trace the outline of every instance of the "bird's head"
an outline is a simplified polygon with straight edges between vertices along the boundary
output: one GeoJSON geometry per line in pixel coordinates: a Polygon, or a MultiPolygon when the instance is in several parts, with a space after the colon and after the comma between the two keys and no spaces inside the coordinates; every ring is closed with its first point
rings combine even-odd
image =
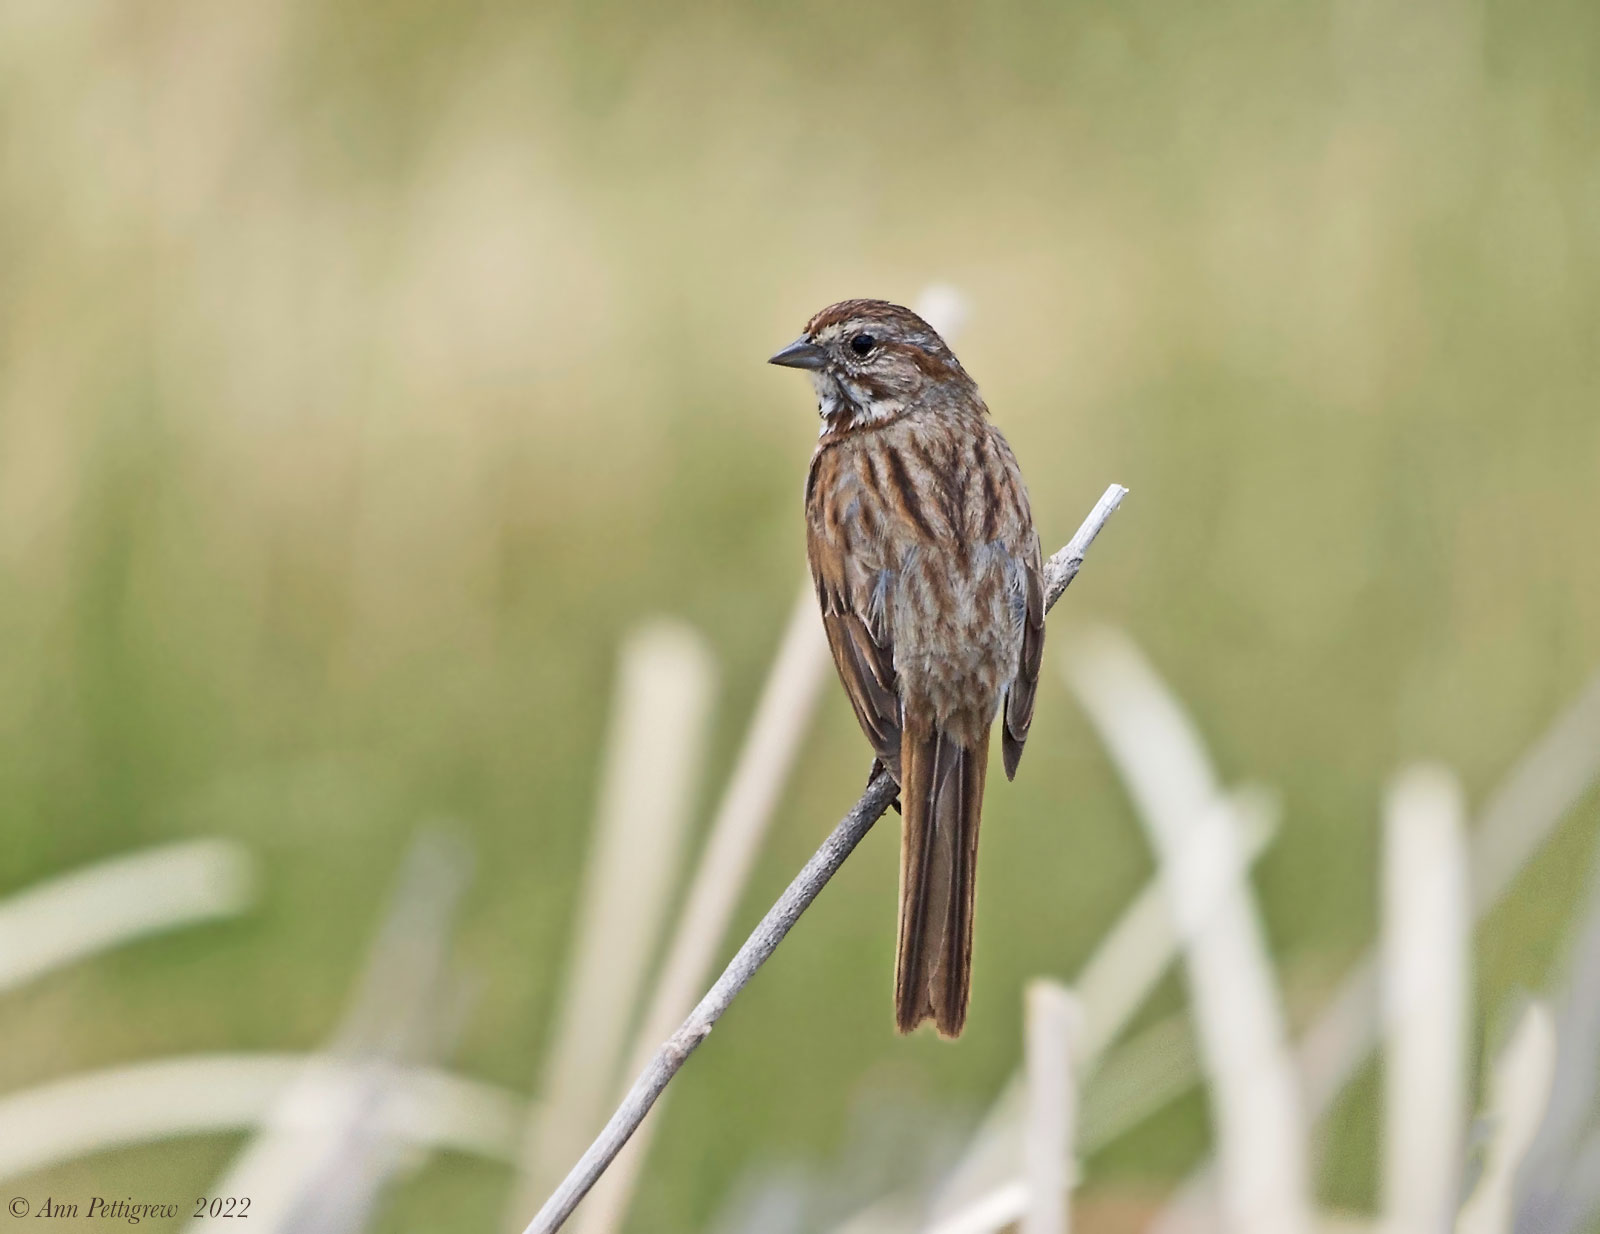
{"type": "Polygon", "coordinates": [[[824,433],[869,427],[887,422],[914,408],[983,407],[974,384],[936,331],[912,310],[886,301],[865,299],[839,302],[814,315],[799,338],[770,358],[770,364],[809,370],[817,392],[824,433]]]}

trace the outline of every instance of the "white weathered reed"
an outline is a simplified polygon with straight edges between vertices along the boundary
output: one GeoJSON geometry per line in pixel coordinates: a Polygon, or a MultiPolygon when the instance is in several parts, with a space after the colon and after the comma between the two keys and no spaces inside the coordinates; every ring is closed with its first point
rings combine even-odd
{"type": "Polygon", "coordinates": [[[1385,1061],[1383,1227],[1392,1234],[1448,1230],[1457,1207],[1465,1116],[1470,987],[1470,917],[1463,795],[1455,776],[1440,766],[1416,766],[1396,777],[1386,797],[1384,822],[1382,979],[1385,1061]]]}
{"type": "Polygon", "coordinates": [[[1371,1221],[1346,1213],[1324,1212],[1319,1215],[1319,1234],[1381,1234],[1380,1230],[1371,1221]]]}
{"type": "Polygon", "coordinates": [[[1600,1090],[1600,856],[1592,858],[1586,904],[1568,942],[1564,984],[1554,1015],[1558,1048],[1549,1104],[1537,1135],[1518,1175],[1517,1228],[1560,1234],[1583,1227],[1590,1217],[1582,1203],[1585,1185],[1591,1195],[1600,1196],[1600,1160],[1584,1160],[1582,1142],[1593,1121],[1600,1090]]]}
{"type": "Polygon", "coordinates": [[[1474,909],[1480,918],[1499,901],[1522,868],[1547,840],[1556,827],[1600,775],[1600,674],[1596,674],[1581,694],[1519,760],[1482,806],[1472,840],[1472,884],[1474,909]]]}
{"type": "Polygon", "coordinates": [[[1559,1205],[1552,1221],[1549,1211],[1540,1214],[1540,1223],[1529,1227],[1543,1234],[1575,1234],[1592,1230],[1596,1216],[1600,1214],[1600,1129],[1589,1131],[1582,1141],[1574,1146],[1568,1170],[1558,1197],[1559,1205]]]}
{"type": "Polygon", "coordinates": [[[1557,1049],[1553,1016],[1543,1004],[1534,1002],[1525,1009],[1509,1041],[1496,1058],[1490,1080],[1490,1118],[1494,1129],[1482,1175],[1455,1223],[1456,1234],[1512,1234],[1513,1188],[1517,1171],[1536,1134],[1549,1099],[1557,1049]]]}
{"type": "MultiPolygon", "coordinates": [[[[656,1047],[693,1008],[697,994],[704,986],[752,872],[783,789],[810,724],[829,667],[828,646],[810,583],[800,591],[741,749],[714,818],[655,986],[626,1058],[625,1076],[634,1076],[648,1066],[656,1047]]],[[[582,1234],[606,1234],[620,1227],[645,1158],[653,1124],[642,1127],[591,1194],[577,1225],[582,1234]]],[[[616,1100],[613,1077],[599,1105],[567,1129],[568,1150],[554,1165],[569,1163],[604,1112],[606,1098],[616,1100]]],[[[559,1171],[515,1211],[518,1221],[560,1178],[559,1171]]]]}
{"type": "Polygon", "coordinates": [[[1091,1155],[1195,1087],[1203,1078],[1190,1017],[1182,1010],[1140,1029],[1112,1050],[1085,1083],[1079,1139],[1083,1155],[1091,1155]]]}
{"type": "Polygon", "coordinates": [[[241,913],[253,903],[255,891],[254,859],[237,843],[219,839],[200,839],[170,844],[118,857],[48,879],[0,901],[0,992],[104,950],[146,936],[241,913]]]}
{"type": "MultiPolygon", "coordinates": [[[[251,1229],[268,1234],[349,1234],[364,1227],[387,1182],[416,1157],[408,1144],[391,1133],[390,1107],[403,1099],[399,1083],[410,1068],[428,1063],[445,1047],[454,1026],[449,970],[449,943],[454,916],[471,875],[471,858],[464,845],[440,833],[422,832],[409,850],[382,924],[328,1053],[347,1064],[340,1084],[323,1057],[315,1058],[268,1112],[259,1131],[205,1194],[251,1196],[251,1229]]],[[[183,1228],[201,1234],[210,1219],[192,1217],[183,1228]]]]}
{"type": "MultiPolygon", "coordinates": [[[[739,1183],[703,1229],[706,1234],[805,1234],[807,1215],[819,1184],[803,1169],[787,1169],[780,1166],[739,1183]]],[[[891,1228],[876,1228],[868,1226],[858,1234],[903,1234],[891,1228]]]]}
{"type": "Polygon", "coordinates": [[[1025,997],[1025,1065],[1028,1099],[1024,1126],[1023,1165],[1030,1198],[1021,1225],[1021,1234],[1070,1234],[1070,1209],[1068,1195],[1077,1175],[1075,1150],[1078,1098],[1074,1055],[1076,1039],[1082,1035],[1082,1005],[1068,988],[1050,979],[1036,979],[1028,985],[1025,997]]]}
{"type": "MultiPolygon", "coordinates": [[[[1086,1019],[1082,1055],[1088,1064],[1098,1059],[1120,1034],[1152,992],[1178,952],[1183,941],[1174,919],[1171,903],[1158,876],[1128,908],[1085,965],[1073,987],[1084,1007],[1086,1019]]],[[[1279,807],[1276,798],[1263,788],[1246,786],[1228,793],[1232,808],[1228,816],[1238,827],[1238,842],[1246,868],[1252,866],[1277,834],[1279,807]]],[[[1191,860],[1188,849],[1179,860],[1191,860]]]]}
{"type": "MultiPolygon", "coordinates": [[[[1079,1077],[1084,1083],[1080,1137],[1086,1152],[1108,1141],[1190,1088],[1200,1076],[1185,1026],[1180,1026],[1183,1051],[1169,1056],[1156,1053],[1151,1042],[1125,1059],[1121,1050],[1105,1061],[1117,1064],[1111,1086],[1101,1083],[1100,1061],[1148,997],[1178,953],[1180,939],[1159,877],[1137,894],[1092,953],[1072,985],[1085,1019],[1076,1051],[1079,1077]]],[[[1019,1180],[1025,1083],[1018,1071],[992,1105],[976,1135],[941,1189],[933,1208],[937,1223],[929,1226],[930,1233],[949,1224],[967,1229],[980,1213],[993,1212],[992,1193],[1013,1191],[1019,1180]]],[[[1253,864],[1277,833],[1277,801],[1259,787],[1244,787],[1233,794],[1246,863],[1253,864]]]]}
{"type": "MultiPolygon", "coordinates": [[[[73,1075],[0,1097],[0,1182],[46,1170],[93,1154],[198,1134],[254,1131],[276,1116],[305,1135],[317,1135],[346,1109],[369,1081],[363,1064],[333,1055],[218,1053],[152,1060],[73,1075]],[[312,1074],[324,1087],[290,1107],[283,1107],[283,1099],[312,1074]]],[[[396,1068],[387,1078],[394,1098],[383,1106],[383,1132],[413,1148],[448,1151],[508,1164],[515,1160],[525,1108],[518,1093],[432,1067],[396,1068]]]]}
{"type": "MultiPolygon", "coordinates": [[[[1563,818],[1600,773],[1600,673],[1596,676],[1517,762],[1488,799],[1471,834],[1472,907],[1475,919],[1481,919],[1506,893],[1522,868],[1549,838],[1563,818]]],[[[1371,949],[1351,969],[1296,1045],[1295,1055],[1309,1119],[1321,1119],[1378,1043],[1381,999],[1378,957],[1371,949]]],[[[1170,1207],[1172,1219],[1158,1234],[1176,1234],[1177,1229],[1206,1229],[1203,1214],[1214,1179],[1209,1165],[1195,1170],[1177,1192],[1170,1207]]]]}
{"type": "Polygon", "coordinates": [[[621,652],[606,745],[592,852],[588,860],[552,1043],[544,1056],[538,1105],[527,1129],[521,1172],[506,1224],[520,1229],[520,1216],[554,1186],[612,1100],[624,1048],[624,1034],[635,1013],[647,964],[655,953],[682,857],[707,743],[716,668],[711,651],[699,633],[676,621],[655,620],[630,633],[621,652]]]}
{"type": "MultiPolygon", "coordinates": [[[[1557,825],[1600,773],[1600,677],[1599,673],[1512,768],[1481,809],[1471,835],[1472,909],[1479,920],[1505,895],[1520,870],[1552,834],[1557,825]]],[[[1309,1111],[1313,1118],[1323,1115],[1377,1044],[1380,996],[1377,958],[1370,951],[1352,969],[1299,1043],[1297,1054],[1309,1111]]]]}
{"type": "MultiPolygon", "coordinates": [[[[656,1052],[606,1126],[526,1228],[526,1234],[547,1234],[560,1228],[617,1155],[690,1054],[709,1033],[741,989],[770,956],[799,917],[894,799],[897,787],[885,772],[874,775],[855,806],[847,813],[761,921],[699,1004],[656,1052]]],[[[1052,606],[1079,571],[1087,550],[1127,492],[1120,485],[1110,485],[1070,542],[1046,563],[1046,605],[1052,606]]]]}
{"type": "Polygon", "coordinates": [[[970,316],[970,305],[965,295],[954,286],[936,283],[928,286],[922,291],[914,305],[915,311],[938,332],[947,343],[954,344],[970,316]]]}
{"type": "Polygon", "coordinates": [[[1310,1234],[1314,1224],[1310,1193],[1307,1129],[1289,1050],[1283,1008],[1246,871],[1231,804],[1220,790],[1197,732],[1177,702],[1126,636],[1105,631],[1083,640],[1066,662],[1067,679],[1106,745],[1144,821],[1184,942],[1189,991],[1202,1058],[1211,1086],[1225,1224],[1236,1234],[1310,1234]]]}
{"type": "Polygon", "coordinates": [[[967,1229],[974,1215],[993,1211],[992,1197],[999,1191],[1013,1192],[1020,1196],[1019,1207],[998,1225],[980,1228],[997,1229],[1018,1219],[1026,1205],[1027,1187],[1022,1168],[1023,1123],[1026,1115],[1027,1089],[1025,1072],[1020,1066],[1012,1075],[988,1109],[954,1167],[947,1172],[927,1208],[926,1219],[916,1227],[928,1234],[949,1228],[967,1229]]]}
{"type": "Polygon", "coordinates": [[[1026,1216],[1031,1203],[1031,1192],[1026,1178],[1019,1176],[1004,1183],[930,1227],[929,1234],[992,1234],[1015,1224],[1026,1216]]]}

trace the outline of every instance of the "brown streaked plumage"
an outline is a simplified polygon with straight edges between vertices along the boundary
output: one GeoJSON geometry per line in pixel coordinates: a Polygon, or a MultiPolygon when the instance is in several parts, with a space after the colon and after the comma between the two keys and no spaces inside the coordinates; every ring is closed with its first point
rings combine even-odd
{"type": "Polygon", "coordinates": [[[990,424],[977,387],[935,331],[911,310],[882,301],[852,299],[825,309],[771,362],[811,371],[823,426],[805,487],[808,557],[835,663],[863,732],[901,787],[902,842],[895,1012],[902,1033],[931,1018],[942,1036],[958,1036],[964,1024],[969,993],[977,846],[991,726],[1003,710],[1003,761],[1008,778],[1014,776],[1031,721],[1044,636],[1042,558],[1022,477],[1007,442],[990,424]]]}

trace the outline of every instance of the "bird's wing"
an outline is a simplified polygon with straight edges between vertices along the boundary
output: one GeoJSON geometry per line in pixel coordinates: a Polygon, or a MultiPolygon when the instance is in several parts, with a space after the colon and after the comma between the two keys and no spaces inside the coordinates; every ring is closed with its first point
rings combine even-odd
{"type": "Polygon", "coordinates": [[[895,669],[889,573],[864,557],[861,546],[852,544],[847,525],[824,509],[832,486],[816,484],[818,469],[826,470],[830,459],[821,452],[813,462],[807,502],[807,542],[808,558],[830,647],[840,677],[860,725],[879,759],[898,777],[902,722],[898,683],[895,669]]]}
{"type": "Polygon", "coordinates": [[[1021,647],[1017,674],[1007,691],[1004,712],[1003,758],[1008,779],[1013,779],[1028,735],[1033,715],[1043,648],[1045,611],[1041,552],[1035,536],[1031,556],[1024,565],[1024,610],[1021,647]]]}
{"type": "Polygon", "coordinates": [[[1015,568],[1013,600],[1020,618],[1021,638],[1016,674],[1005,692],[1002,750],[1007,779],[1014,778],[1033,718],[1044,641],[1045,613],[1043,558],[1020,469],[1002,434],[990,425],[990,439],[999,457],[1003,479],[1000,490],[1004,495],[1000,532],[1015,568]]]}

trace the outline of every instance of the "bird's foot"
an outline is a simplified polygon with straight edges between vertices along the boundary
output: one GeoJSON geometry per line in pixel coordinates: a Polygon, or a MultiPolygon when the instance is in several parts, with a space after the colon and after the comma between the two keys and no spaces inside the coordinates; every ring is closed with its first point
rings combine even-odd
{"type": "MultiPolygon", "coordinates": [[[[875,757],[868,774],[866,787],[870,787],[873,782],[881,773],[885,773],[887,769],[882,759],[875,757]]],[[[890,804],[897,814],[902,813],[898,787],[896,793],[890,804]]]]}

